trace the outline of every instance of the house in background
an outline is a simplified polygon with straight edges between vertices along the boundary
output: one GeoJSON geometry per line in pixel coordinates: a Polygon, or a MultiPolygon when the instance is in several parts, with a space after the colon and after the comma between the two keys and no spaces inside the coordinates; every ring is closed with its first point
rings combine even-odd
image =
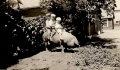
{"type": "Polygon", "coordinates": [[[40,0],[6,0],[6,1],[13,9],[17,9],[18,7],[18,3],[19,5],[19,6],[21,9],[25,8],[29,8],[38,7],[40,2],[40,0]]]}
{"type": "Polygon", "coordinates": [[[40,8],[40,0],[21,0],[22,3],[24,3],[20,5],[22,15],[25,17],[35,17],[40,15],[44,15],[45,13],[45,11],[40,8]]]}
{"type": "Polygon", "coordinates": [[[102,11],[102,15],[101,19],[102,17],[103,26],[104,28],[108,28],[113,29],[114,25],[114,21],[113,23],[114,18],[113,15],[108,15],[106,11],[106,10],[101,9],[102,11]]]}
{"type": "Polygon", "coordinates": [[[116,3],[117,7],[115,9],[115,13],[114,11],[115,17],[114,21],[115,25],[120,25],[120,0],[116,0],[116,3]]]}
{"type": "Polygon", "coordinates": [[[20,5],[21,10],[22,9],[27,8],[32,8],[39,7],[40,6],[39,2],[40,4],[40,0],[21,0],[22,3],[24,3],[20,5]]]}
{"type": "Polygon", "coordinates": [[[117,7],[115,9],[114,14],[114,18],[113,15],[107,15],[107,12],[105,10],[101,9],[102,11],[102,18],[103,24],[103,28],[114,29],[115,26],[118,25],[116,26],[120,25],[120,7],[119,3],[120,5],[120,0],[116,0],[116,3],[117,7]]]}
{"type": "Polygon", "coordinates": [[[12,4],[10,5],[14,5],[10,7],[14,8],[12,9],[19,10],[20,10],[21,14],[25,17],[33,17],[41,15],[45,13],[45,11],[40,8],[40,0],[7,0],[8,1],[12,4]],[[21,2],[21,4],[18,2],[19,1],[21,2]],[[20,9],[18,9],[18,8],[19,8],[20,9]]]}
{"type": "Polygon", "coordinates": [[[117,26],[118,25],[120,24],[120,9],[116,9],[115,12],[115,17],[114,22],[117,26]]]}

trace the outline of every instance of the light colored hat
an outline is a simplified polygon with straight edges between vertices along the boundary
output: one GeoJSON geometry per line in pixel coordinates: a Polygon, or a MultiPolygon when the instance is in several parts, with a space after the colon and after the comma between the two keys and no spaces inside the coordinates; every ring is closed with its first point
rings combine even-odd
{"type": "Polygon", "coordinates": [[[51,14],[51,17],[56,17],[56,15],[55,14],[51,14]]]}
{"type": "Polygon", "coordinates": [[[61,19],[62,18],[58,17],[57,16],[56,21],[61,21],[61,19]]]}
{"type": "Polygon", "coordinates": [[[51,13],[47,13],[46,16],[51,16],[51,13]]]}

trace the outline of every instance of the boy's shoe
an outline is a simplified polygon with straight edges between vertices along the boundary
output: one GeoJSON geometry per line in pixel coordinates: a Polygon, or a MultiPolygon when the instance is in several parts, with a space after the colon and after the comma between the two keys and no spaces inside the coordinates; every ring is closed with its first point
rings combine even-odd
{"type": "Polygon", "coordinates": [[[48,40],[48,45],[50,45],[50,42],[48,40]]]}

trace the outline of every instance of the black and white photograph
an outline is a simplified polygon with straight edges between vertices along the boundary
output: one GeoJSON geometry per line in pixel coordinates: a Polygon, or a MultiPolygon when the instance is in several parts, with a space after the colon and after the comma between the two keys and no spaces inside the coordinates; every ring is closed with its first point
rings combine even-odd
{"type": "Polygon", "coordinates": [[[120,70],[120,0],[0,0],[0,70],[120,70]]]}

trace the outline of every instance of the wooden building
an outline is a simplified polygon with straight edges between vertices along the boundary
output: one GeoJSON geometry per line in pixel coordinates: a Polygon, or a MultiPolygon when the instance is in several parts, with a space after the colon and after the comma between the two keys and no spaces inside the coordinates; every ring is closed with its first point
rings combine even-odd
{"type": "Polygon", "coordinates": [[[110,15],[107,14],[106,10],[101,9],[102,11],[102,15],[101,19],[102,17],[103,28],[112,29],[114,29],[114,14],[110,15]]]}
{"type": "Polygon", "coordinates": [[[115,7],[115,12],[114,10],[115,17],[114,21],[115,25],[120,25],[120,0],[116,0],[116,6],[118,7],[115,7]]]}

